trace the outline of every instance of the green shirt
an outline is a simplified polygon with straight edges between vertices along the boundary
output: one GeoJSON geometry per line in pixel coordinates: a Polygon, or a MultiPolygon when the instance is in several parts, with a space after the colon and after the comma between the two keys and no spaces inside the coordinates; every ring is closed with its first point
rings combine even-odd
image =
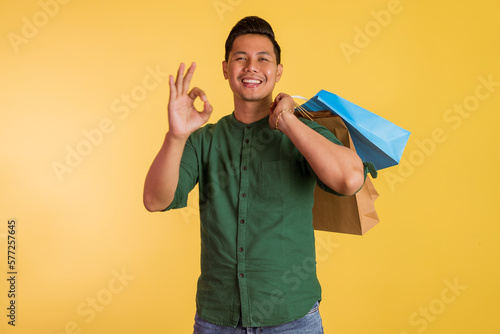
{"type": "MultiPolygon", "coordinates": [[[[321,297],[321,288],[316,275],[315,244],[312,220],[313,193],[316,182],[322,188],[331,192],[316,176],[309,164],[286,135],[276,130],[270,130],[267,117],[251,124],[241,123],[231,114],[194,132],[187,141],[182,158],[178,185],[173,202],[167,209],[186,207],[188,193],[199,183],[200,198],[201,268],[196,299],[197,313],[202,319],[219,325],[236,327],[241,315],[243,327],[269,326],[282,324],[303,317],[321,297]]],[[[312,121],[300,120],[333,142],[341,145],[340,141],[327,129],[312,121]]]]}

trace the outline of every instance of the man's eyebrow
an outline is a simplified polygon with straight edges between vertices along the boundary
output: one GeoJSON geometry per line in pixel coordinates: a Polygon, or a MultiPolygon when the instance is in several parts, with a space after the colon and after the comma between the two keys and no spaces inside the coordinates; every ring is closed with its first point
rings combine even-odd
{"type": "MultiPolygon", "coordinates": [[[[235,55],[244,54],[242,55],[247,55],[248,53],[244,51],[237,51],[235,52],[234,52],[233,56],[235,55]]],[[[260,55],[270,55],[270,53],[266,51],[261,51],[256,54],[260,55]]]]}

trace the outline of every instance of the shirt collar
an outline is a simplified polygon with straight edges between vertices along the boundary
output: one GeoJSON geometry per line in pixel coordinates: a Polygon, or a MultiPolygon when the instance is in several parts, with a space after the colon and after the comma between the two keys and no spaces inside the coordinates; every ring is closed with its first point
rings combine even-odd
{"type": "Polygon", "coordinates": [[[252,123],[247,124],[239,121],[235,118],[234,111],[231,115],[231,124],[235,126],[240,129],[244,129],[246,126],[247,128],[254,127],[259,128],[263,127],[269,123],[269,115],[259,120],[252,123]]]}

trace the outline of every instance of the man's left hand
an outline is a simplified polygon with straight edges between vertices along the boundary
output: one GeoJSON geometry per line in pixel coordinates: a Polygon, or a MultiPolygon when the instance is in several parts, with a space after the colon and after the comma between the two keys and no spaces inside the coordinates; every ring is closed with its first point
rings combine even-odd
{"type": "MultiPolygon", "coordinates": [[[[271,104],[270,109],[269,125],[271,129],[282,129],[279,125],[283,120],[286,113],[293,114],[294,106],[294,101],[291,96],[284,93],[279,93],[276,97],[273,103],[271,104]],[[287,109],[289,111],[282,112],[287,109]]],[[[285,116],[289,117],[290,115],[285,116]]]]}

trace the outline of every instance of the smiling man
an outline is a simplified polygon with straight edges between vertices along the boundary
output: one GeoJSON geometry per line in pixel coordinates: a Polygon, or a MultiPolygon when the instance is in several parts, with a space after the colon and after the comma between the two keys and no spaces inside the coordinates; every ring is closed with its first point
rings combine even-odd
{"type": "Polygon", "coordinates": [[[273,89],[282,76],[281,51],[270,25],[263,18],[247,17],[235,24],[227,39],[225,57],[222,66],[223,74],[233,93],[234,111],[214,124],[206,124],[213,110],[204,92],[198,88],[188,89],[196,66],[194,62],[186,72],[184,64],[180,65],[176,79],[170,75],[170,97],[168,107],[169,128],[162,147],[154,160],[146,178],[144,193],[144,205],[150,211],[164,211],[187,206],[187,194],[199,183],[200,198],[201,274],[198,281],[194,333],[204,334],[245,333],[324,333],[318,307],[321,296],[321,289],[316,274],[314,235],[312,220],[313,192],[316,184],[326,191],[338,194],[349,195],[360,189],[366,176],[367,168],[354,152],[342,146],[330,131],[314,122],[296,118],[293,113],[294,101],[289,95],[282,93],[273,98],[273,89]],[[196,110],[193,103],[199,97],[204,103],[202,111],[196,110]]]}

